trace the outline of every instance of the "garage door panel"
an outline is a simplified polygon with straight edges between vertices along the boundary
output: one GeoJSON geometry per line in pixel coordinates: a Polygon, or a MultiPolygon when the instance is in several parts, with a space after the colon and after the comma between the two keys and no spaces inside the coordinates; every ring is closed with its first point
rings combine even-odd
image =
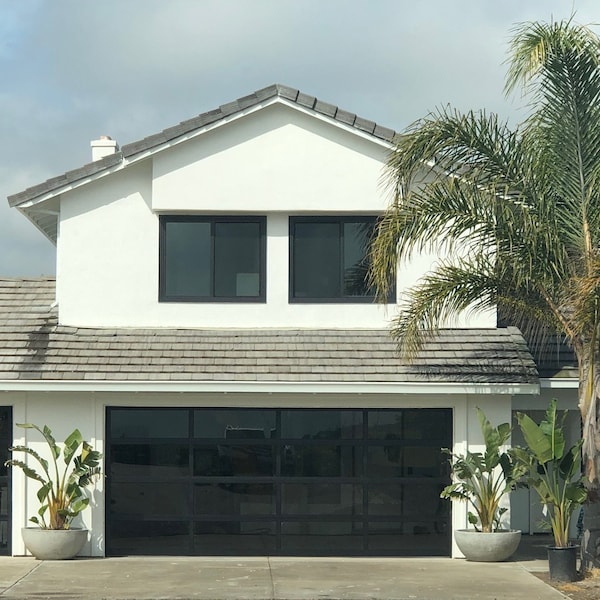
{"type": "Polygon", "coordinates": [[[447,460],[440,448],[451,446],[452,416],[451,409],[266,409],[176,408],[160,409],[108,408],[107,553],[173,554],[178,543],[180,554],[331,554],[448,555],[450,551],[449,521],[450,505],[438,499],[441,489],[448,483],[447,460]],[[148,522],[147,532],[140,526],[148,522]]]}

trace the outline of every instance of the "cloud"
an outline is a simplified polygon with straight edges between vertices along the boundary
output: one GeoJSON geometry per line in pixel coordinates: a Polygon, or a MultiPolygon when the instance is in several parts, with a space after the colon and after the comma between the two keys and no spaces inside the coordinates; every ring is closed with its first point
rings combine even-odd
{"type": "MultiPolygon", "coordinates": [[[[0,196],[5,196],[90,161],[89,141],[107,133],[123,145],[270,84],[282,82],[399,131],[429,111],[449,103],[462,110],[485,108],[517,121],[519,100],[507,100],[502,93],[509,28],[517,21],[566,17],[572,13],[572,0],[482,2],[478,0],[294,0],[106,0],[102,2],[21,0],[0,5],[0,140],[0,196]]],[[[49,271],[51,248],[38,231],[0,199],[0,273],[34,274],[49,271]]],[[[591,22],[597,11],[595,0],[576,0],[577,21],[591,22]]]]}

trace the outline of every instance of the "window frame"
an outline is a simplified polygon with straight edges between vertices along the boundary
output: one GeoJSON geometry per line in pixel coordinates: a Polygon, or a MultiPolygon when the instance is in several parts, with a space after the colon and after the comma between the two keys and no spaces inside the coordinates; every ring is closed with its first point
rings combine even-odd
{"type": "Polygon", "coordinates": [[[266,303],[266,216],[238,215],[159,215],[159,303],[175,302],[210,303],[266,303]],[[215,227],[216,223],[256,223],[259,227],[259,294],[255,296],[215,296],[214,292],[215,286],[215,227]],[[210,280],[211,296],[194,296],[172,295],[167,293],[166,286],[166,227],[168,223],[195,223],[210,223],[210,280]]]}
{"type": "MultiPolygon", "coordinates": [[[[340,271],[343,288],[344,255],[343,251],[344,243],[343,225],[347,223],[376,223],[380,216],[371,214],[361,214],[359,215],[308,215],[290,216],[288,226],[289,247],[288,290],[288,303],[293,304],[378,304],[375,295],[361,296],[313,297],[299,297],[294,296],[295,260],[294,244],[295,236],[295,224],[300,223],[334,223],[338,225],[339,229],[340,261],[340,271]]],[[[388,294],[387,303],[396,304],[396,276],[388,294]]]]}

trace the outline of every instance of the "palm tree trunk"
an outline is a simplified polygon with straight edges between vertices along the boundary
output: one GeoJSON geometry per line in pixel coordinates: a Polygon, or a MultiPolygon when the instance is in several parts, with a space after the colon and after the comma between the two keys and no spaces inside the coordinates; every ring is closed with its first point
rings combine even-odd
{"type": "Polygon", "coordinates": [[[583,445],[582,450],[583,467],[588,478],[588,499],[584,507],[582,550],[582,558],[584,568],[600,567],[600,357],[598,351],[594,350],[586,357],[579,356],[579,407],[581,412],[583,445]]]}

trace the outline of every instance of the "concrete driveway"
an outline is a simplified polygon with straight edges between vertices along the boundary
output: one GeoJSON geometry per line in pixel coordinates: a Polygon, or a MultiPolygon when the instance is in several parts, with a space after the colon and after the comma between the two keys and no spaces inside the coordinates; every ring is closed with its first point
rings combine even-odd
{"type": "Polygon", "coordinates": [[[48,599],[111,600],[176,600],[187,599],[242,600],[374,599],[439,600],[561,600],[565,597],[533,575],[532,570],[548,570],[545,561],[528,560],[499,563],[473,563],[445,558],[317,558],[259,557],[255,558],[215,557],[135,557],[88,559],[81,558],[71,561],[40,561],[25,557],[2,557],[0,561],[0,600],[48,599]]]}

